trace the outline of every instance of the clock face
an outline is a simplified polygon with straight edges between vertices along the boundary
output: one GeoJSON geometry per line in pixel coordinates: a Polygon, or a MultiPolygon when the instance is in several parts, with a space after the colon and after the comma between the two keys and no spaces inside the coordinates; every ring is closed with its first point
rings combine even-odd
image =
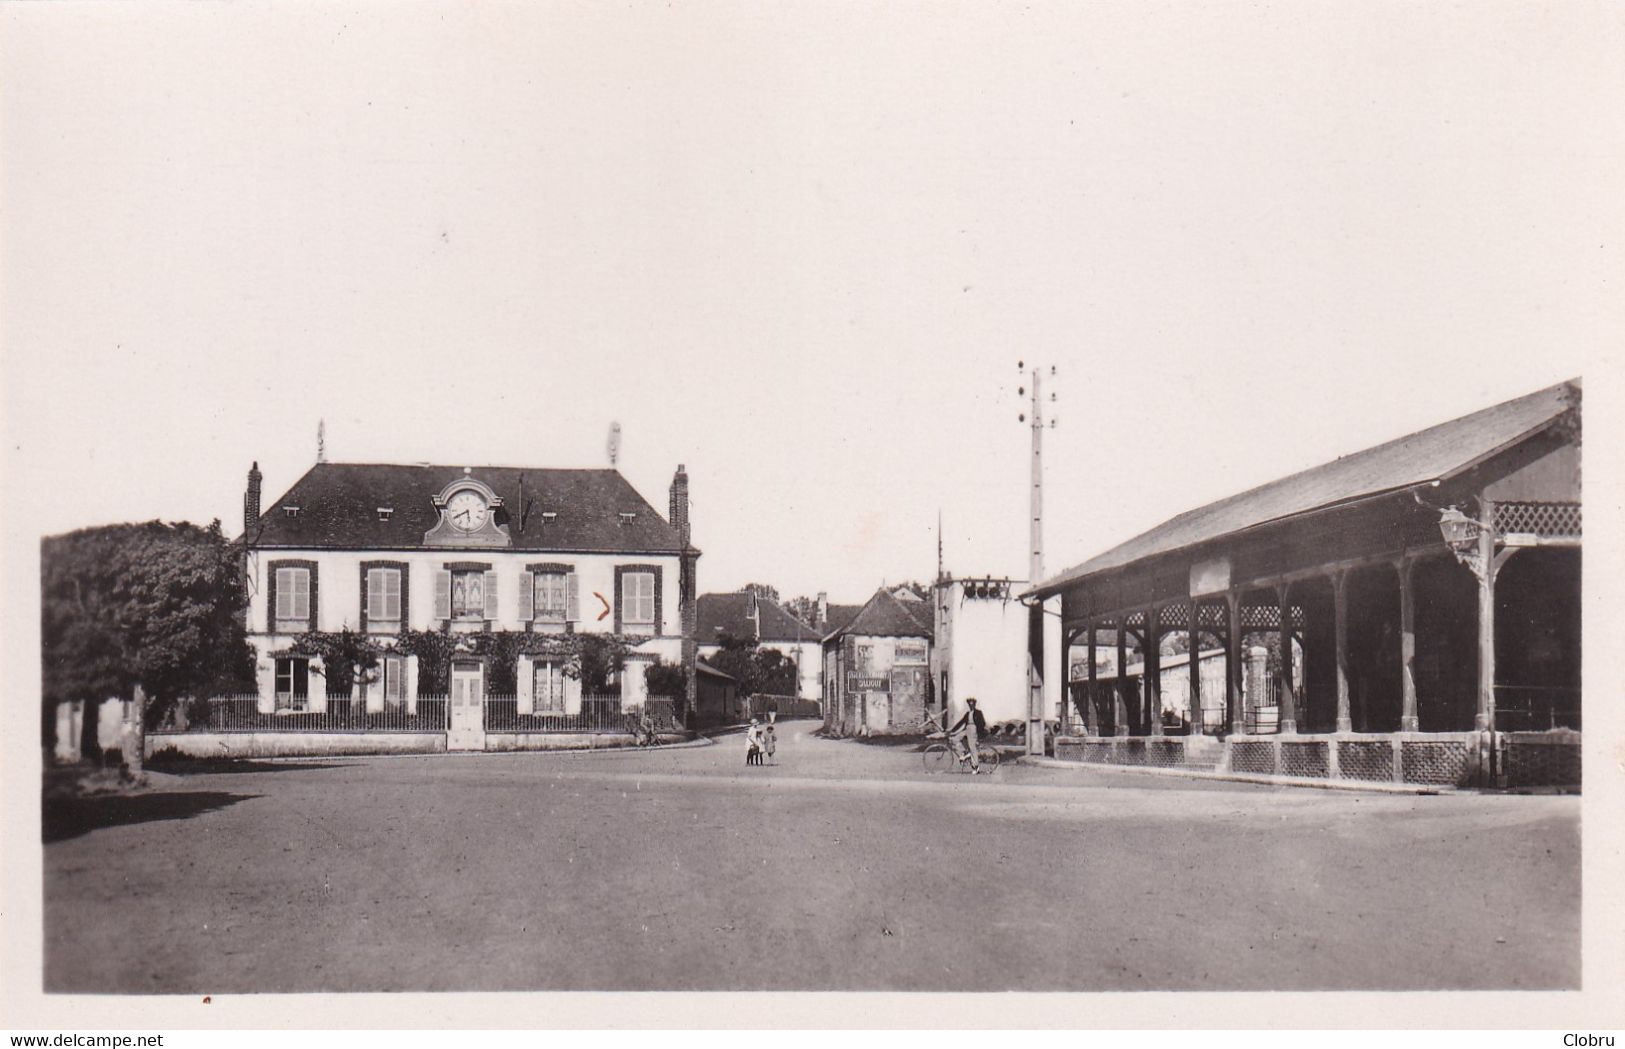
{"type": "Polygon", "coordinates": [[[488,504],[482,495],[476,491],[466,489],[453,495],[446,503],[446,516],[453,527],[466,532],[476,531],[485,524],[489,511],[488,504]]]}

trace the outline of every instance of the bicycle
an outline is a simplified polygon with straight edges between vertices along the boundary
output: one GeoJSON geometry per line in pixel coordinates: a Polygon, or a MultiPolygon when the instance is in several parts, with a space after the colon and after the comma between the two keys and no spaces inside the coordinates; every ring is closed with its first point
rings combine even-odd
{"type": "MultiPolygon", "coordinates": [[[[969,756],[947,738],[947,731],[934,716],[927,715],[921,727],[934,730],[927,733],[927,738],[940,740],[927,746],[921,755],[927,773],[944,773],[962,766],[969,766],[969,756]]],[[[1000,760],[1000,751],[978,740],[977,749],[978,764],[981,770],[991,772],[998,767],[1000,760]]]]}

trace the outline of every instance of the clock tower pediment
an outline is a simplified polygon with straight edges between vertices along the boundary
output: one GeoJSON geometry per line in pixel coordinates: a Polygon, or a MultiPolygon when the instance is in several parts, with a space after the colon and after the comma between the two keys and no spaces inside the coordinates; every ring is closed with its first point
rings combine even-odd
{"type": "Polygon", "coordinates": [[[497,523],[497,517],[503,501],[488,485],[470,476],[464,476],[449,483],[430,498],[439,515],[436,525],[424,534],[424,545],[458,547],[509,547],[512,543],[507,525],[497,523]]]}

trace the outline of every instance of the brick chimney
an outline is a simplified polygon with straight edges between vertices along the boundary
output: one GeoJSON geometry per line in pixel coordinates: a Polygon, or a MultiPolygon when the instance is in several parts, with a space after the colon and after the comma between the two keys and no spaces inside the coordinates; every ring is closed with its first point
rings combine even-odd
{"type": "Polygon", "coordinates": [[[248,474],[244,502],[244,541],[251,543],[256,537],[261,508],[261,493],[262,475],[255,460],[248,474]]]}
{"type": "Polygon", "coordinates": [[[688,476],[684,465],[680,464],[677,468],[670,489],[670,506],[669,521],[678,530],[681,543],[685,548],[690,545],[689,505],[688,488],[688,476]]]}
{"type": "Polygon", "coordinates": [[[815,619],[814,625],[821,630],[828,627],[828,607],[827,592],[818,592],[817,597],[815,619]]]}

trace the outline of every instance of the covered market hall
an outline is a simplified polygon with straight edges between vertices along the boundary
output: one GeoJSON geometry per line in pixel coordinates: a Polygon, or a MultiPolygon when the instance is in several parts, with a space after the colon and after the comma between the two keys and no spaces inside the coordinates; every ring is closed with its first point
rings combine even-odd
{"type": "Polygon", "coordinates": [[[1578,786],[1580,775],[1580,382],[1574,379],[1191,510],[1040,584],[1031,596],[1060,599],[1063,630],[1059,666],[1067,686],[1055,756],[1084,762],[1215,768],[1235,773],[1469,787],[1578,786]],[[1196,666],[1211,659],[1215,673],[1162,674],[1163,660],[1196,666]]]}

